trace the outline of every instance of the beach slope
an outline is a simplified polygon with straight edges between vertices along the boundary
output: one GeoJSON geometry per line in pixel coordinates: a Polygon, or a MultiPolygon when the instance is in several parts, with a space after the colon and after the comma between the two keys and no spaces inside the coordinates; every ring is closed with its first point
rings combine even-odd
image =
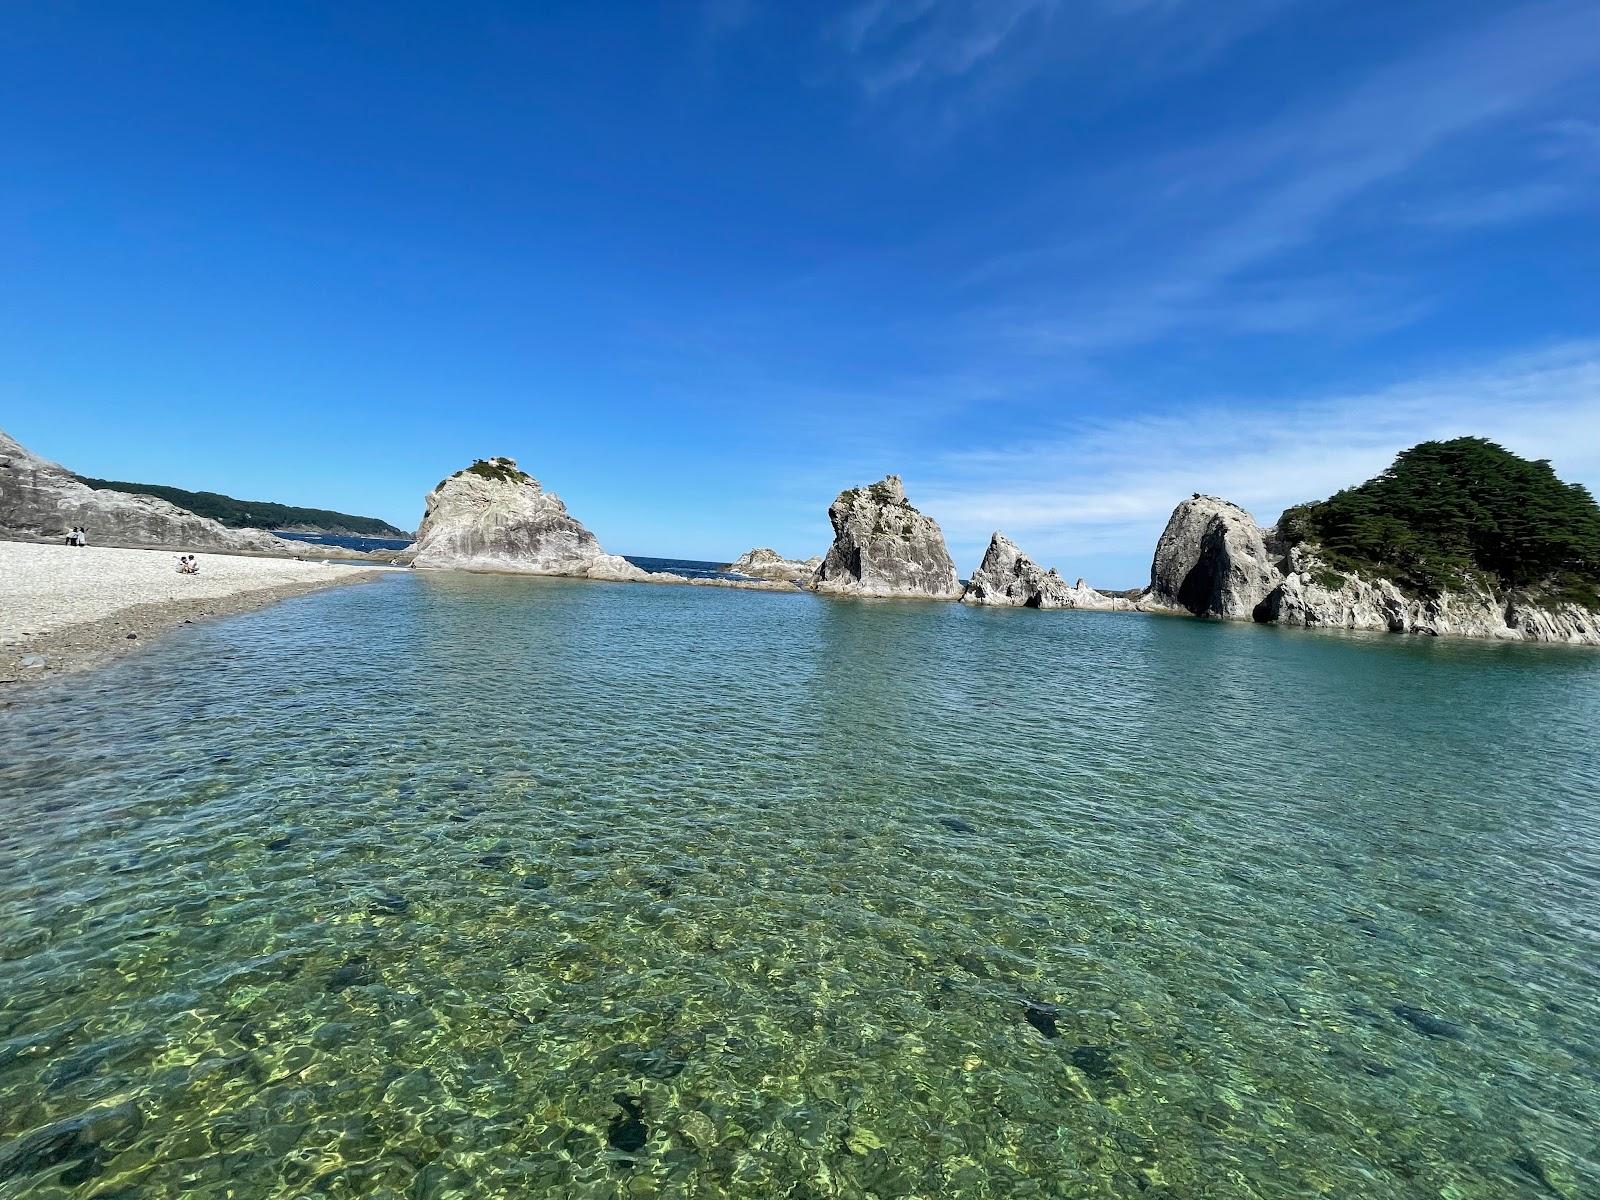
{"type": "Polygon", "coordinates": [[[200,575],[178,575],[175,554],[166,551],[69,546],[0,541],[0,685],[25,682],[99,663],[120,652],[137,648],[142,640],[176,624],[240,612],[315,589],[376,578],[379,569],[334,566],[327,563],[213,554],[199,555],[200,575]]]}

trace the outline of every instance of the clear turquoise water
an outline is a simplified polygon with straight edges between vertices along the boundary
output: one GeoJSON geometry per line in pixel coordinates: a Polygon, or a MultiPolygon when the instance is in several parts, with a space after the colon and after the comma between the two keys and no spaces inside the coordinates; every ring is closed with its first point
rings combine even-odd
{"type": "Polygon", "coordinates": [[[181,631],[134,657],[0,713],[0,1197],[1417,1197],[1600,1196],[1600,654],[1554,648],[1325,635],[1129,615],[983,611],[696,589],[408,575],[181,631]]]}

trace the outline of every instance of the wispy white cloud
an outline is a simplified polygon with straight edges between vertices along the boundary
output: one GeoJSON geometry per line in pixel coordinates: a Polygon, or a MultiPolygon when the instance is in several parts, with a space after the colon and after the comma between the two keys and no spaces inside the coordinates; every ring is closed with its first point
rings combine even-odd
{"type": "Polygon", "coordinates": [[[1544,181],[1516,185],[1448,199],[1431,207],[1420,215],[1418,222],[1452,231],[1461,231],[1519,223],[1568,209],[1581,201],[1582,191],[1564,182],[1544,181]]]}
{"type": "Polygon", "coordinates": [[[1381,472],[1397,451],[1420,441],[1468,434],[1486,436],[1523,455],[1551,459],[1562,477],[1600,487],[1600,342],[1582,342],[1363,392],[1323,397],[1295,397],[1244,406],[1222,397],[1181,411],[1067,423],[1027,443],[985,448],[944,458],[918,480],[917,504],[939,518],[963,562],[976,557],[991,531],[1001,528],[1039,558],[1073,573],[1089,568],[1116,573],[1106,584],[1133,584],[1175,502],[1195,492],[1221,495],[1247,507],[1266,525],[1289,505],[1322,497],[1381,472]]]}
{"type": "Polygon", "coordinates": [[[845,74],[873,101],[903,100],[911,92],[930,104],[942,132],[961,127],[973,111],[987,111],[1000,98],[1043,74],[1067,72],[1088,77],[1106,61],[1117,61],[1117,72],[1098,79],[1116,91],[1206,64],[1227,47],[1303,0],[1231,0],[1227,6],[1196,5],[1190,0],[867,0],[850,9],[831,26],[829,39],[843,55],[845,74]]]}
{"type": "Polygon", "coordinates": [[[963,76],[1003,53],[1009,40],[1032,18],[1047,22],[1059,8],[1059,0],[870,0],[847,13],[838,24],[835,38],[853,58],[858,81],[868,93],[888,92],[917,82],[927,82],[963,76]]]}
{"type": "MultiPolygon", "coordinates": [[[[1107,179],[1130,214],[1095,222],[1096,236],[1112,243],[1139,247],[1144,264],[1121,263],[1115,280],[1078,276],[1093,287],[1046,288],[1060,245],[1042,243],[1040,293],[1009,301],[993,312],[994,327],[1040,349],[1081,353],[1120,348],[1188,329],[1239,329],[1240,306],[1227,298],[1233,285],[1317,239],[1359,201],[1405,179],[1445,146],[1532,112],[1571,82],[1600,69],[1600,8],[1585,0],[1568,0],[1519,10],[1379,69],[1327,106],[1302,108],[1255,130],[1153,159],[1107,179]]],[[[1455,223],[1514,219],[1563,202],[1552,190],[1508,190],[1473,207],[1458,202],[1455,223]]],[[[1014,281],[1025,288],[1026,255],[1011,246],[1001,256],[1014,281]]],[[[1563,126],[1568,138],[1580,138],[1587,128],[1580,122],[1563,126]]],[[[1439,209],[1441,225],[1452,221],[1448,205],[1439,209]]]]}

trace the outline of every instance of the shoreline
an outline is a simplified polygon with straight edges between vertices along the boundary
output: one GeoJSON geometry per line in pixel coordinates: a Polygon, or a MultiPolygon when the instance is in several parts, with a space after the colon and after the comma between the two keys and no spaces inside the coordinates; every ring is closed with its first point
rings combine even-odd
{"type": "Polygon", "coordinates": [[[297,563],[246,556],[201,555],[202,571],[195,594],[181,594],[190,582],[173,571],[173,556],[165,551],[111,550],[92,551],[22,542],[0,542],[0,708],[14,703],[37,685],[94,668],[146,647],[154,639],[184,625],[241,614],[317,590],[374,580],[387,571],[379,567],[337,567],[320,563],[297,563]]]}

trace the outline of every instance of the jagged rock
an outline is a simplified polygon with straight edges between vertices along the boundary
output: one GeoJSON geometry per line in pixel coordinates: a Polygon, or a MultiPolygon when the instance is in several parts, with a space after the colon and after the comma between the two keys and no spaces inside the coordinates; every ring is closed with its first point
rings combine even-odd
{"type": "Polygon", "coordinates": [[[514,459],[498,457],[480,461],[444,479],[425,499],[425,513],[412,548],[416,568],[525,573],[627,581],[650,579],[650,574],[617,556],[605,554],[595,536],[569,513],[558,495],[544,490],[536,479],[517,468],[514,459]]]}
{"type": "Polygon", "coordinates": [[[1357,629],[1506,640],[1527,640],[1600,645],[1600,614],[1570,603],[1543,605],[1522,593],[1498,594],[1484,585],[1422,597],[1407,594],[1387,579],[1367,579],[1353,572],[1332,569],[1322,560],[1315,544],[1303,544],[1287,549],[1280,583],[1263,601],[1254,614],[1258,621],[1308,627],[1357,629]]]}
{"type": "Polygon", "coordinates": [[[819,593],[868,597],[956,600],[961,596],[961,585],[938,524],[908,503],[901,478],[892,474],[876,484],[841,492],[828,510],[836,538],[814,577],[812,585],[819,593]]]}
{"type": "Polygon", "coordinates": [[[86,528],[90,545],[101,545],[286,554],[295,551],[289,543],[263,531],[230,529],[157,497],[90,488],[57,463],[38,457],[0,430],[0,536],[9,538],[61,540],[77,525],[86,528]]]}
{"type": "Polygon", "coordinates": [[[1199,616],[1249,620],[1262,600],[1283,580],[1267,549],[1262,531],[1247,511],[1229,502],[1197,493],[1177,506],[1162,533],[1153,559],[1150,586],[1138,601],[1140,607],[1186,611],[1199,616]]]}
{"type": "Polygon", "coordinates": [[[993,535],[982,561],[970,579],[961,597],[963,604],[1024,607],[1052,609],[1061,608],[1111,609],[1114,601],[1081,581],[1070,587],[1054,569],[1045,570],[1024,554],[1013,542],[997,531],[993,535]]]}
{"type": "Polygon", "coordinates": [[[798,581],[808,581],[815,575],[823,560],[821,555],[804,560],[785,559],[770,548],[753,548],[725,567],[727,571],[754,579],[798,581]]]}

